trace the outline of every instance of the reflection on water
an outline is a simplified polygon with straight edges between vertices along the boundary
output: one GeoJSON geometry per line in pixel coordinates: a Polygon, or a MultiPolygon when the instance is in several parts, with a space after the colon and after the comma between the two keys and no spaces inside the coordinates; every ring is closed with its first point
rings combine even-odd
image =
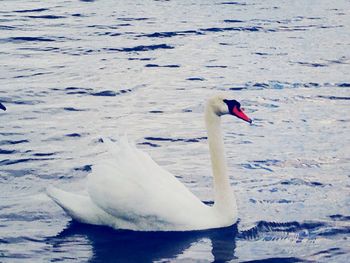
{"type": "MultiPolygon", "coordinates": [[[[243,242],[248,253],[248,258],[254,259],[258,252],[251,242],[252,240],[259,241],[260,246],[268,245],[273,250],[285,249],[278,241],[288,241],[292,247],[299,243],[307,249],[307,244],[314,241],[317,236],[323,236],[328,233],[331,226],[321,222],[288,222],[282,223],[261,221],[251,228],[246,230],[238,230],[238,224],[225,228],[199,231],[177,232],[141,232],[125,230],[115,230],[110,228],[83,224],[73,221],[69,226],[56,236],[47,239],[47,243],[54,247],[55,251],[68,252],[73,248],[83,247],[89,244],[92,255],[88,258],[89,262],[164,262],[175,260],[191,260],[191,262],[235,262],[242,254],[242,249],[236,256],[236,242],[243,242]],[[210,248],[205,246],[205,250],[210,250],[211,256],[203,253],[203,246],[199,250],[197,245],[206,244],[209,239],[210,248]],[[186,257],[187,252],[192,253],[186,257]]],[[[309,262],[302,257],[275,257],[271,255],[264,255],[264,259],[253,260],[245,262],[309,262]]],[[[319,260],[325,255],[331,254],[334,252],[323,250],[313,255],[312,259],[319,260]]],[[[66,256],[62,255],[55,260],[65,260],[66,256]]],[[[336,253],[342,253],[339,248],[333,248],[336,253]]]]}
{"type": "Polygon", "coordinates": [[[211,252],[215,262],[227,262],[235,259],[234,253],[236,245],[237,225],[226,228],[202,231],[178,232],[145,232],[123,231],[117,231],[110,228],[80,224],[73,221],[65,230],[55,237],[48,240],[48,243],[52,243],[56,247],[67,242],[67,240],[86,238],[92,247],[93,255],[89,262],[151,262],[168,259],[174,259],[191,246],[204,239],[210,239],[212,247],[211,252]]]}

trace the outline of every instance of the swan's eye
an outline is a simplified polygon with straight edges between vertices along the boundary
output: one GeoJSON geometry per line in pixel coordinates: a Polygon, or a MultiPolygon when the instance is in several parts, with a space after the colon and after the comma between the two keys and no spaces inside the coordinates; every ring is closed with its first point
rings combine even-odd
{"type": "Polygon", "coordinates": [[[229,113],[233,115],[234,115],[234,109],[238,109],[240,112],[240,103],[238,101],[234,100],[230,100],[224,99],[226,100],[223,100],[226,104],[228,108],[229,113]]]}

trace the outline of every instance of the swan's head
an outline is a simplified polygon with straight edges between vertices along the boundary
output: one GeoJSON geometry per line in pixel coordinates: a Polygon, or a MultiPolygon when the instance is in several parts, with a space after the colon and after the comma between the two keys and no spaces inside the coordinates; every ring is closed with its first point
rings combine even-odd
{"type": "Polygon", "coordinates": [[[229,99],[221,95],[213,97],[212,98],[208,100],[208,108],[210,108],[216,115],[220,116],[225,115],[227,114],[232,115],[247,122],[252,123],[252,120],[246,115],[241,107],[241,105],[238,101],[233,99],[229,99]]]}

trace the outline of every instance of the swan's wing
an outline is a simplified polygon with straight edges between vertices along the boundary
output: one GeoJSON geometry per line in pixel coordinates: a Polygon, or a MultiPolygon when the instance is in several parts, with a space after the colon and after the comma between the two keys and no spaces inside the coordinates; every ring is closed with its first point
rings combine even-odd
{"type": "Polygon", "coordinates": [[[88,181],[88,191],[91,198],[97,205],[109,214],[128,221],[133,221],[137,224],[149,224],[145,228],[150,228],[149,223],[154,222],[159,226],[163,223],[168,224],[172,222],[178,224],[183,221],[184,225],[190,213],[196,213],[196,210],[201,210],[205,205],[171,174],[154,162],[148,154],[138,149],[124,138],[116,144],[108,140],[103,139],[112,154],[113,158],[94,166],[92,172],[89,176],[88,181]]]}

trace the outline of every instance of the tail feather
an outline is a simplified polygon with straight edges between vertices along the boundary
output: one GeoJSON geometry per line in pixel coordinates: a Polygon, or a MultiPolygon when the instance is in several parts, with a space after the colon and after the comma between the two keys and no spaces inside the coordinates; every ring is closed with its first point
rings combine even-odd
{"type": "Polygon", "coordinates": [[[91,200],[89,196],[86,196],[68,192],[59,189],[51,186],[47,188],[47,195],[56,203],[70,216],[75,220],[80,221],[78,222],[93,224],[97,225],[101,224],[101,219],[99,215],[105,213],[99,209],[91,200]]]}

